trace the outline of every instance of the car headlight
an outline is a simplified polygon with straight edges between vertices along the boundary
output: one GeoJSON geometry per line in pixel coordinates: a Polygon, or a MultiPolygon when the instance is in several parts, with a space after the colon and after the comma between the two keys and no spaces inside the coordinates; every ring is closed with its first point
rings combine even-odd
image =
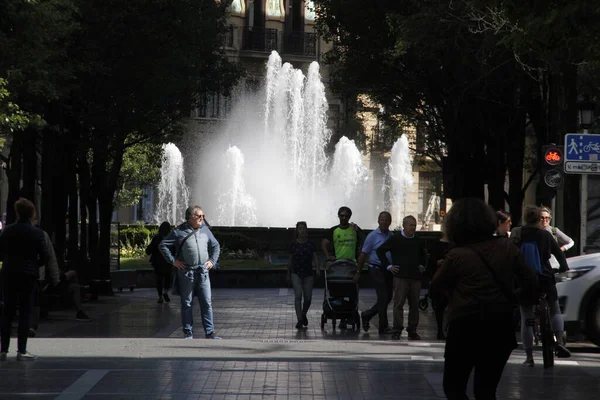
{"type": "Polygon", "coordinates": [[[556,279],[557,283],[562,282],[570,281],[574,279],[578,278],[584,275],[595,268],[595,266],[585,266],[587,267],[583,267],[575,269],[570,270],[562,273],[556,274],[556,279]]]}

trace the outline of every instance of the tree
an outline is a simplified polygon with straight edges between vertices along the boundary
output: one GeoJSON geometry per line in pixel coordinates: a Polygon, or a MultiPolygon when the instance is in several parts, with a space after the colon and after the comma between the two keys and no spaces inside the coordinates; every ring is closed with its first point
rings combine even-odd
{"type": "Polygon", "coordinates": [[[147,143],[133,145],[126,150],[124,154],[123,164],[120,171],[119,178],[119,187],[116,193],[115,208],[132,206],[138,202],[143,195],[143,189],[146,187],[155,186],[160,178],[160,171],[161,165],[156,161],[161,159],[163,150],[161,145],[147,143]]]}
{"type": "MultiPolygon", "coordinates": [[[[335,43],[327,58],[334,68],[334,88],[349,95],[366,94],[383,107],[388,118],[387,125],[392,128],[408,124],[428,128],[421,130],[426,136],[422,153],[441,164],[442,157],[448,155],[454,172],[453,197],[472,196],[483,197],[483,183],[489,183],[491,203],[503,208],[505,196],[504,189],[507,143],[505,132],[523,128],[514,110],[522,106],[517,102],[520,82],[512,53],[499,50],[493,35],[479,35],[472,33],[469,22],[459,17],[465,15],[465,5],[432,0],[420,1],[411,0],[364,2],[360,1],[318,0],[316,4],[320,31],[335,43]]],[[[392,134],[399,135],[399,129],[387,129],[392,134]]]]}
{"type": "Polygon", "coordinates": [[[82,67],[78,74],[82,89],[77,93],[78,109],[74,114],[72,130],[79,130],[81,139],[89,150],[89,157],[80,160],[80,166],[89,162],[90,195],[86,200],[90,223],[89,245],[96,278],[108,278],[109,268],[110,224],[115,202],[115,195],[121,186],[121,171],[127,150],[131,146],[147,143],[161,143],[165,138],[182,133],[180,123],[200,95],[207,92],[228,92],[236,82],[239,74],[238,68],[226,58],[221,48],[226,32],[226,3],[212,0],[136,0],[125,2],[114,0],[79,1],[82,28],[71,54],[78,56],[82,67]],[[99,230],[95,226],[96,203],[98,207],[99,230]]]}

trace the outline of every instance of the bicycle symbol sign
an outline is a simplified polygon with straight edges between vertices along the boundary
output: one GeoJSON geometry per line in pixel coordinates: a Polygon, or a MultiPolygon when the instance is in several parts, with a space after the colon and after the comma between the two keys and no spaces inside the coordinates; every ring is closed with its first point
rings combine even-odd
{"type": "Polygon", "coordinates": [[[575,173],[579,174],[586,173],[590,173],[594,174],[600,172],[600,135],[592,134],[567,134],[565,137],[565,146],[564,150],[565,158],[565,163],[564,168],[566,173],[575,173]]]}

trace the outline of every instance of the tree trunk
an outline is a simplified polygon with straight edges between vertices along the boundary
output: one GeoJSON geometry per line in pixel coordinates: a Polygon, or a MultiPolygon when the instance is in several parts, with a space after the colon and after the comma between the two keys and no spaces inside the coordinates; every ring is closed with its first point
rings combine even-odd
{"type": "Polygon", "coordinates": [[[38,209],[39,205],[35,204],[37,199],[35,193],[37,178],[37,141],[38,133],[35,129],[28,128],[21,133],[23,136],[23,171],[22,196],[34,203],[38,209]]]}
{"type": "MultiPolygon", "coordinates": [[[[582,238],[580,234],[581,218],[581,191],[579,185],[580,179],[580,175],[575,175],[565,174],[566,178],[563,187],[563,216],[564,224],[562,228],[568,236],[574,239],[576,246],[570,250],[568,255],[580,254],[577,244],[581,243],[582,238]]],[[[564,144],[564,134],[569,133],[577,132],[577,91],[576,87],[577,77],[577,67],[574,65],[566,65],[563,74],[563,87],[566,106],[564,108],[562,113],[564,124],[561,130],[557,132],[556,143],[560,144],[564,144]]]]}
{"type": "Polygon", "coordinates": [[[54,161],[57,157],[58,150],[59,146],[57,146],[58,136],[54,129],[46,128],[42,136],[42,163],[41,174],[42,196],[40,207],[40,225],[43,230],[47,232],[54,242],[56,241],[55,216],[53,205],[54,189],[53,172],[55,169],[54,161]]]}
{"type": "Polygon", "coordinates": [[[80,236],[80,252],[81,258],[88,262],[90,261],[89,246],[89,217],[88,210],[90,206],[91,198],[91,187],[89,165],[86,155],[87,149],[82,147],[79,152],[78,168],[79,174],[80,224],[81,235],[80,236]]]}
{"type": "Polygon", "coordinates": [[[13,139],[10,150],[9,157],[9,162],[6,171],[8,182],[7,207],[7,212],[6,223],[10,224],[16,221],[16,214],[14,208],[14,203],[22,196],[21,191],[22,158],[23,153],[22,138],[21,133],[17,133],[13,135],[13,139]]]}

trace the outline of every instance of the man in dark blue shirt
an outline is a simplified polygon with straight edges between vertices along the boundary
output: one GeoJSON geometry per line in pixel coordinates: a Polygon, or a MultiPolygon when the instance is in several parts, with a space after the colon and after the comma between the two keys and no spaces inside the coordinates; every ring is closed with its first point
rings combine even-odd
{"type": "Polygon", "coordinates": [[[17,300],[19,305],[18,347],[17,361],[33,361],[36,357],[27,351],[27,342],[32,306],[33,292],[39,276],[39,268],[47,263],[47,252],[45,238],[42,230],[34,226],[31,221],[35,216],[35,207],[28,199],[20,198],[14,205],[18,219],[16,223],[6,227],[0,236],[0,258],[3,262],[2,273],[2,286],[4,301],[4,311],[0,331],[0,361],[6,361],[10,342],[12,322],[16,312],[17,300]]]}

